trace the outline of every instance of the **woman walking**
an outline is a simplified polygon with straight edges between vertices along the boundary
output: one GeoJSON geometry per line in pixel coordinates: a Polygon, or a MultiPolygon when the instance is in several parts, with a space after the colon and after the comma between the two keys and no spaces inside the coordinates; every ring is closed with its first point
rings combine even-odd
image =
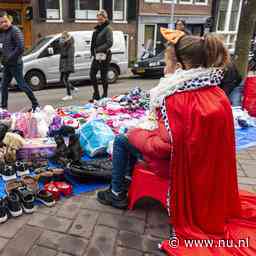
{"type": "Polygon", "coordinates": [[[93,95],[92,100],[99,100],[100,98],[99,90],[96,75],[100,69],[101,74],[101,78],[103,86],[103,91],[102,98],[107,97],[108,93],[108,79],[107,75],[111,58],[111,52],[110,48],[112,47],[113,43],[113,33],[111,28],[109,24],[107,12],[104,10],[102,10],[97,13],[97,18],[98,24],[95,28],[92,38],[91,51],[91,56],[93,57],[93,61],[91,66],[90,75],[90,79],[91,79],[94,91],[93,95]]]}
{"type": "Polygon", "coordinates": [[[74,43],[74,39],[67,31],[63,32],[61,37],[60,40],[60,65],[61,81],[65,86],[67,91],[67,95],[61,99],[64,101],[68,100],[72,100],[72,94],[71,92],[79,90],[77,88],[73,87],[73,86],[69,80],[70,73],[74,73],[74,56],[75,50],[74,43]]]}

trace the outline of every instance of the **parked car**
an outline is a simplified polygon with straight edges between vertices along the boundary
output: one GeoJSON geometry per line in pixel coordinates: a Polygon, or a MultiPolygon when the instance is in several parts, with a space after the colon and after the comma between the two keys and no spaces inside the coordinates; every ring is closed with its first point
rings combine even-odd
{"type": "MultiPolygon", "coordinates": [[[[60,82],[59,64],[60,54],[59,41],[61,34],[51,35],[42,38],[32,47],[26,51],[23,57],[24,65],[24,77],[33,90],[39,90],[44,88],[48,84],[56,83],[60,82]]],[[[91,40],[93,31],[77,31],[69,33],[74,37],[75,43],[75,73],[71,74],[70,79],[72,81],[79,81],[89,79],[90,66],[92,61],[90,52],[91,40]]],[[[113,33],[114,43],[111,49],[112,53],[112,59],[108,73],[109,83],[115,83],[121,74],[125,74],[128,70],[128,56],[127,56],[125,40],[123,32],[119,31],[114,31],[113,33]]],[[[11,84],[15,86],[15,82],[14,78],[11,84]]],[[[0,79],[1,77],[1,67],[0,69],[0,79]]]]}
{"type": "Polygon", "coordinates": [[[163,76],[164,72],[165,63],[164,60],[164,51],[162,51],[162,52],[155,56],[144,59],[139,61],[132,67],[132,71],[134,75],[138,75],[144,77],[159,77],[163,76]]]}

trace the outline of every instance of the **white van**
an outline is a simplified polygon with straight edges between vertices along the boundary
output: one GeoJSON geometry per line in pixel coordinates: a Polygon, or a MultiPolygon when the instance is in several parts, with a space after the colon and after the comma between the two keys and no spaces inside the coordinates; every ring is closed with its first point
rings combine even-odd
{"type": "MultiPolygon", "coordinates": [[[[54,83],[58,83],[60,80],[59,66],[60,52],[58,41],[61,35],[60,33],[56,35],[50,35],[42,38],[32,47],[26,51],[23,57],[24,67],[24,77],[33,90],[38,90],[43,89],[46,84],[54,83]]],[[[75,73],[71,74],[70,79],[72,81],[76,81],[89,79],[90,66],[92,61],[90,52],[91,40],[93,31],[77,31],[69,33],[74,37],[75,43],[75,73]]],[[[124,35],[122,31],[113,31],[113,37],[114,41],[113,46],[111,49],[112,53],[112,59],[108,75],[109,83],[115,83],[119,75],[127,73],[128,67],[128,57],[124,35]]]]}

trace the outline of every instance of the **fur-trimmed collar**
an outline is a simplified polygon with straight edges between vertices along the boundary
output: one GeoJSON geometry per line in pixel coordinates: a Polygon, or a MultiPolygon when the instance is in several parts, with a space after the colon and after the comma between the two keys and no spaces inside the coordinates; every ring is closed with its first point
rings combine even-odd
{"type": "Polygon", "coordinates": [[[179,69],[173,74],[169,74],[164,77],[160,79],[159,85],[150,90],[150,106],[152,110],[161,106],[164,99],[169,96],[175,93],[184,91],[193,90],[204,87],[211,86],[216,86],[220,85],[223,78],[223,69],[210,68],[206,69],[207,68],[199,68],[187,70],[179,69]]]}

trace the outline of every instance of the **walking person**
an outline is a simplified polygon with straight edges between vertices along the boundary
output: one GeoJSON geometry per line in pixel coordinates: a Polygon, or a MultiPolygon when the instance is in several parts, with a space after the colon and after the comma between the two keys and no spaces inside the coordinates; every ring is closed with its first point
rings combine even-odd
{"type": "Polygon", "coordinates": [[[101,79],[103,86],[103,91],[102,98],[107,97],[108,95],[108,77],[107,77],[109,66],[111,59],[111,52],[110,48],[112,47],[113,43],[113,34],[112,29],[109,22],[107,12],[104,10],[100,10],[97,14],[98,25],[96,26],[92,36],[91,53],[93,60],[91,65],[90,76],[92,83],[94,91],[93,95],[92,100],[99,100],[100,98],[99,90],[96,75],[100,69],[101,75],[101,79]]]}
{"type": "Polygon", "coordinates": [[[3,75],[1,93],[2,93],[1,100],[1,106],[4,110],[8,108],[8,89],[9,85],[13,78],[15,78],[17,83],[18,88],[25,93],[30,100],[32,104],[32,111],[35,111],[39,105],[39,104],[31,89],[27,84],[24,79],[23,74],[23,66],[22,55],[24,51],[24,39],[23,35],[21,31],[18,27],[13,25],[6,12],[1,10],[0,15],[0,60],[3,66],[3,75]]]}
{"type": "Polygon", "coordinates": [[[74,73],[74,53],[75,55],[74,39],[68,32],[64,31],[60,39],[60,65],[59,65],[61,76],[61,82],[65,85],[67,93],[67,95],[61,99],[64,101],[68,100],[72,100],[72,93],[70,92],[75,92],[79,90],[73,86],[69,80],[70,73],[74,73]]]}

